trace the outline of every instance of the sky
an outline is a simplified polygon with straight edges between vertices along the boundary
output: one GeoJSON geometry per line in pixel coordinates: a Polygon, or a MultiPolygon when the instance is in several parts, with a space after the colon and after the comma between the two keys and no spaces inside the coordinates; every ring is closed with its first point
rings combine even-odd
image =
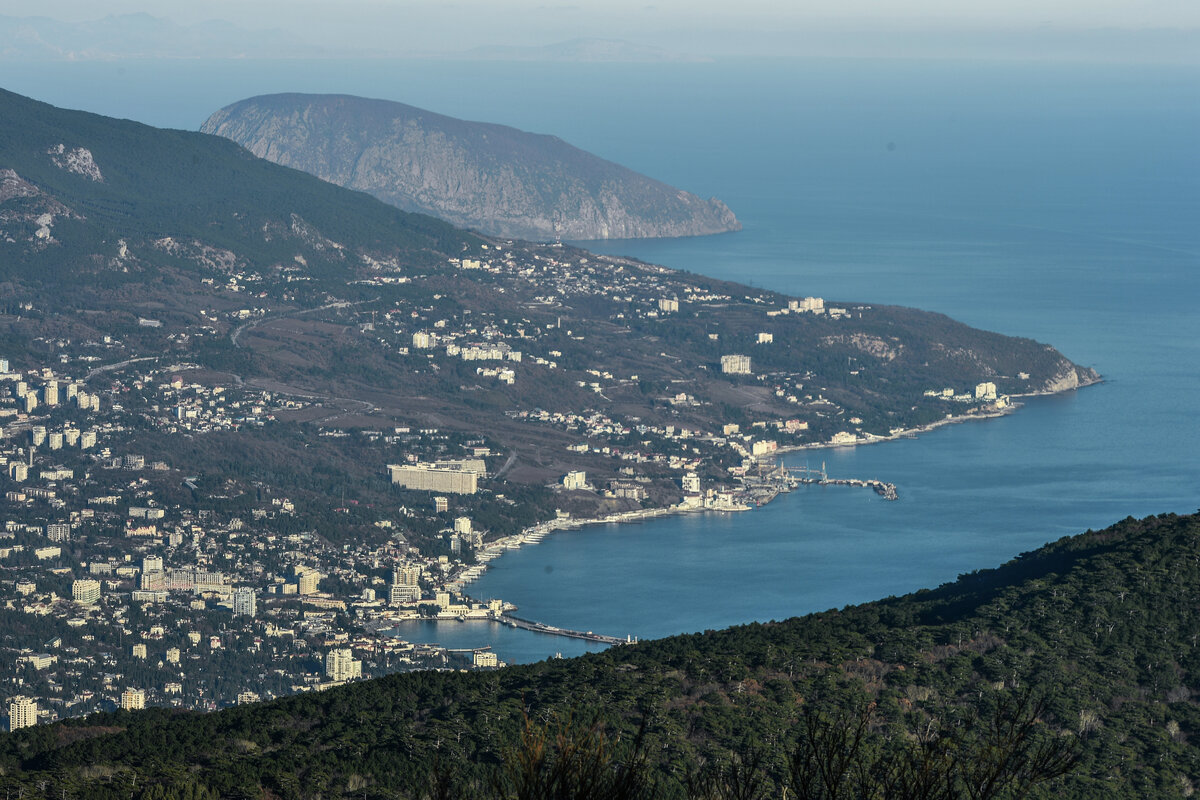
{"type": "Polygon", "coordinates": [[[1062,57],[1173,59],[1195,51],[1200,33],[1200,2],[1193,0],[928,0],[586,0],[294,0],[285,3],[278,0],[156,0],[39,0],[35,2],[0,0],[0,16],[44,16],[77,23],[108,15],[145,12],[186,26],[218,18],[246,29],[276,29],[295,40],[336,51],[393,56],[464,52],[484,46],[541,46],[581,37],[618,39],[690,56],[927,55],[996,55],[1004,57],[1062,57]]]}

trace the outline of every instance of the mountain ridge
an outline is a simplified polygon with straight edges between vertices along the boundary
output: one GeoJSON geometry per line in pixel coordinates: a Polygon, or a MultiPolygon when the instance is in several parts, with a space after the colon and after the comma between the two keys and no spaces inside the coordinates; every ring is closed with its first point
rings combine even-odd
{"type": "Polygon", "coordinates": [[[398,207],[427,213],[490,235],[539,240],[629,238],[702,235],[740,230],[735,214],[716,198],[705,200],[583,151],[554,136],[529,133],[494,123],[470,122],[396,102],[343,95],[315,95],[292,93],[247,98],[213,113],[200,130],[232,139],[259,156],[371,194],[398,207]]]}

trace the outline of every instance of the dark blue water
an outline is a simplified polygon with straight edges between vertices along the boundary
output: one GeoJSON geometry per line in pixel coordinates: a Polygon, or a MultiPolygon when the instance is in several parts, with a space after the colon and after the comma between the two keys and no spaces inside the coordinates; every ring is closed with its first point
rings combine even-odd
{"type": "MultiPolygon", "coordinates": [[[[804,489],[752,513],[686,517],[563,533],[496,561],[473,592],[516,602],[526,616],[566,627],[648,637],[785,617],[939,584],[1058,538],[1134,516],[1200,507],[1200,313],[1200,72],[1194,69],[1040,65],[798,61],[645,67],[407,63],[100,65],[38,65],[11,69],[5,86],[55,103],[193,129],[214,109],[244,96],[271,91],[340,91],[399,100],[446,113],[546,132],[684,188],[726,200],[746,226],[738,234],[673,241],[592,243],[593,248],[794,293],[934,309],[976,326],[1045,341],[1104,374],[1106,383],[1070,395],[1034,399],[1009,418],[945,427],[915,440],[792,456],[793,463],[826,461],[830,475],[895,481],[902,500],[886,504],[864,489],[804,489]]],[[[404,635],[457,647],[491,644],[509,661],[581,652],[581,643],[472,623],[414,626],[404,635]]]]}

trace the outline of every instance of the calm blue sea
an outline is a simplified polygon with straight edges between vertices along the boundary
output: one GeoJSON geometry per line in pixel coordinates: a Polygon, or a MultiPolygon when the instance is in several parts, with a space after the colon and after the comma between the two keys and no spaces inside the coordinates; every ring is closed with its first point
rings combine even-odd
{"type": "MultiPolygon", "coordinates": [[[[696,239],[589,243],[594,248],[793,293],[938,310],[976,326],[1045,341],[1104,374],[1106,383],[1070,395],[1032,400],[1015,416],[940,429],[917,440],[791,456],[793,463],[825,463],[832,476],[881,478],[898,484],[901,500],[887,504],[863,489],[804,489],[759,510],[742,514],[680,517],[634,526],[606,526],[558,535],[501,559],[474,587],[475,595],[515,601],[525,616],[569,628],[651,637],[786,617],[937,585],[1058,538],[1133,516],[1200,508],[1200,147],[1200,70],[1086,65],[875,62],[830,60],[647,66],[349,62],[5,65],[5,87],[57,104],[193,130],[219,106],[259,92],[334,91],[395,99],[444,113],[546,132],[688,190],[725,199],[746,226],[740,233],[696,239]]],[[[492,644],[509,661],[582,652],[581,643],[472,623],[411,626],[405,635],[458,647],[492,644]]]]}

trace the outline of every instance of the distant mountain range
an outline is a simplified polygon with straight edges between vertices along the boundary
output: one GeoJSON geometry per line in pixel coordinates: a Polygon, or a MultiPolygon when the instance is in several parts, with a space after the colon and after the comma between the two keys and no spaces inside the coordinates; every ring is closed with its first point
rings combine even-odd
{"type": "Polygon", "coordinates": [[[358,42],[312,40],[280,28],[249,29],[225,20],[214,19],[192,24],[182,24],[143,12],[109,15],[82,22],[71,22],[43,16],[11,16],[0,14],[0,61],[109,61],[150,58],[171,59],[385,58],[598,63],[708,63],[712,58],[618,39],[583,37],[530,46],[487,45],[466,49],[416,49],[374,45],[358,42]]]}
{"type": "Polygon", "coordinates": [[[655,46],[638,44],[622,40],[591,38],[578,38],[539,46],[515,46],[501,45],[483,46],[467,51],[464,55],[469,58],[488,60],[572,62],[640,63],[657,63],[661,62],[684,63],[712,62],[712,58],[666,50],[655,46]]]}
{"type": "Polygon", "coordinates": [[[578,149],[554,136],[532,134],[502,125],[465,121],[394,102],[341,95],[280,94],[249,98],[216,111],[203,125],[201,130],[234,140],[260,157],[310,173],[333,183],[367,192],[401,209],[427,213],[486,234],[538,240],[672,237],[702,235],[738,230],[741,226],[732,211],[716,198],[704,199],[578,149]]]}
{"type": "MultiPolygon", "coordinates": [[[[28,60],[112,60],[128,58],[266,58],[295,57],[300,46],[291,36],[279,30],[248,30],[225,21],[215,20],[189,25],[182,25],[145,13],[134,13],[109,16],[81,23],[60,21],[46,17],[17,17],[0,15],[0,61],[28,60]]],[[[322,55],[321,48],[303,44],[303,52],[309,57],[322,55]]]]}

